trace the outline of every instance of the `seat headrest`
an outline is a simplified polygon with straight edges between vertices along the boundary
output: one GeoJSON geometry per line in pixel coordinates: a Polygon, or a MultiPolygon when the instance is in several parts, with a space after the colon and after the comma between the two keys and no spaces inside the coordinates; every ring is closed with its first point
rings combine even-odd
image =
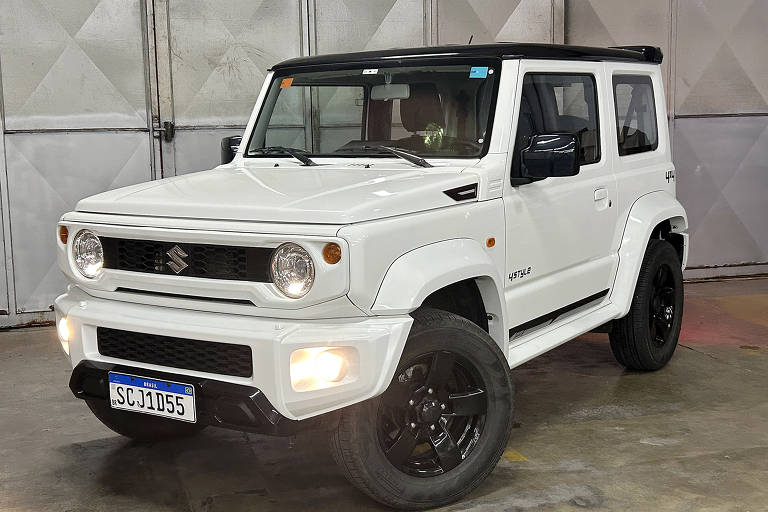
{"type": "Polygon", "coordinates": [[[429,83],[410,84],[410,95],[408,99],[400,100],[400,114],[402,123],[405,129],[410,132],[416,132],[425,130],[430,123],[435,123],[442,127],[446,126],[440,100],[440,98],[435,84],[429,83]]]}

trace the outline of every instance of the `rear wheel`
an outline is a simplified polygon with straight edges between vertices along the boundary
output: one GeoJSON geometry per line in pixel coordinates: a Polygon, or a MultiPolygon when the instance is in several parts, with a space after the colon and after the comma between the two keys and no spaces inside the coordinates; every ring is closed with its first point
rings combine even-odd
{"type": "Polygon", "coordinates": [[[156,417],[144,414],[123,411],[112,409],[106,401],[93,401],[85,401],[93,413],[106,427],[123,436],[139,441],[147,442],[152,441],[161,441],[189,437],[198,433],[205,427],[201,425],[156,417]]]}
{"type": "Polygon", "coordinates": [[[405,509],[418,509],[443,505],[457,500],[478,486],[495,467],[508,441],[513,409],[513,391],[507,361],[488,334],[464,318],[440,310],[425,310],[414,313],[415,321],[395,375],[388,389],[380,396],[345,409],[331,443],[335,458],[350,481],[369,496],[385,505],[405,509]]]}
{"type": "Polygon", "coordinates": [[[618,362],[628,368],[638,370],[656,370],[665,366],[672,356],[676,348],[681,327],[683,308],[683,284],[681,264],[676,251],[670,243],[664,240],[650,240],[638,278],[632,304],[629,313],[623,318],[615,321],[610,334],[611,349],[618,362]]]}

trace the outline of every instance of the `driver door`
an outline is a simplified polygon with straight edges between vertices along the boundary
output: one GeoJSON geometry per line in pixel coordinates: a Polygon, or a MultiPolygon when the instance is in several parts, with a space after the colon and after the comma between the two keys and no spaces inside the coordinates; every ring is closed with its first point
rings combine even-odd
{"type": "Polygon", "coordinates": [[[511,336],[514,340],[602,301],[607,297],[616,268],[617,254],[612,248],[617,218],[617,190],[605,144],[613,133],[607,128],[603,63],[562,62],[522,60],[516,90],[515,136],[510,143],[511,176],[520,176],[520,153],[529,143],[532,135],[551,133],[574,133],[580,141],[579,174],[567,177],[551,177],[516,186],[507,181],[504,198],[507,233],[506,261],[507,275],[505,293],[511,336]]]}

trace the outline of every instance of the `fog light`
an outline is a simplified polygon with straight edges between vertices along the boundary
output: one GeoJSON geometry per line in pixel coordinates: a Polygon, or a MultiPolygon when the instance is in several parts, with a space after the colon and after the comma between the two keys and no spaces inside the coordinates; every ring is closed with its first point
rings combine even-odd
{"type": "Polygon", "coordinates": [[[336,382],[342,379],[346,372],[346,361],[343,356],[335,352],[329,351],[323,351],[316,356],[314,361],[315,371],[318,377],[326,381],[332,382],[336,382]]]}
{"type": "Polygon", "coordinates": [[[60,318],[57,324],[57,331],[58,335],[62,348],[67,355],[69,355],[69,341],[71,332],[66,318],[60,318]]]}
{"type": "Polygon", "coordinates": [[[344,379],[349,373],[350,365],[356,357],[357,351],[351,348],[319,347],[295,350],[290,356],[290,374],[292,387],[297,391],[306,391],[330,387],[344,379]]]}

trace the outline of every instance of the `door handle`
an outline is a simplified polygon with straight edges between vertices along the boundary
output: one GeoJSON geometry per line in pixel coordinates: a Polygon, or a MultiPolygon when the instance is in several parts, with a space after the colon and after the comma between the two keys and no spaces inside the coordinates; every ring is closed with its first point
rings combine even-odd
{"type": "Polygon", "coordinates": [[[594,201],[601,201],[607,198],[608,194],[607,189],[603,188],[599,188],[594,191],[594,201]]]}

